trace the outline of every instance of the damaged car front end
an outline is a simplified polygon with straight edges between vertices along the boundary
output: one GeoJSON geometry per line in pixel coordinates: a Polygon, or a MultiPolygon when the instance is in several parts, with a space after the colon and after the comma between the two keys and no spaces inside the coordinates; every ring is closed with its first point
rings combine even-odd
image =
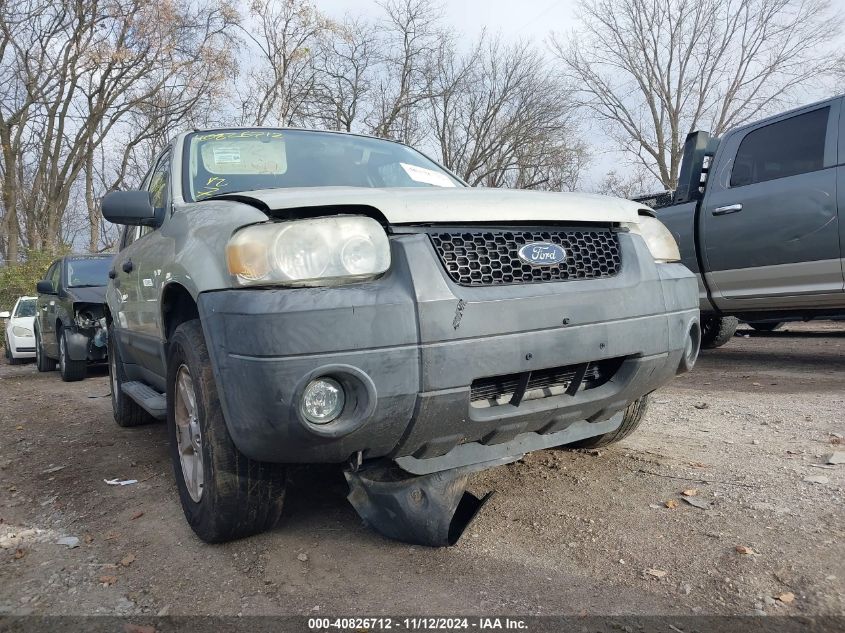
{"type": "Polygon", "coordinates": [[[43,279],[37,283],[38,296],[35,323],[35,340],[36,364],[39,371],[44,372],[59,369],[63,381],[77,381],[85,378],[88,364],[104,361],[107,357],[107,328],[105,302],[105,292],[112,259],[112,255],[70,255],[53,262],[43,279]]]}
{"type": "MultiPolygon", "coordinates": [[[[538,223],[428,226],[388,224],[387,232],[374,220],[369,220],[389,244],[389,264],[375,278],[291,289],[252,287],[200,294],[198,307],[212,351],[210,355],[230,433],[238,449],[255,460],[285,462],[353,461],[346,471],[352,504],[372,527],[392,538],[431,545],[452,544],[484,501],[463,494],[468,473],[518,460],[527,452],[613,436],[626,422],[626,410],[677,374],[690,370],[696,359],[700,337],[694,278],[680,265],[652,252],[640,228],[629,223],[567,221],[538,223]],[[557,245],[568,254],[567,266],[520,265],[519,253],[526,245],[557,245]]],[[[268,230],[337,220],[327,218],[255,225],[248,231],[268,230]]],[[[229,246],[232,267],[244,264],[231,250],[243,248],[243,233],[236,232],[229,246]]],[[[657,221],[643,215],[640,225],[657,221]]],[[[483,207],[493,209],[492,196],[483,207]]]]}
{"type": "Polygon", "coordinates": [[[89,362],[97,362],[106,360],[107,354],[107,327],[103,304],[79,302],[72,305],[74,316],[68,340],[68,352],[72,359],[79,360],[85,360],[89,362]]]}

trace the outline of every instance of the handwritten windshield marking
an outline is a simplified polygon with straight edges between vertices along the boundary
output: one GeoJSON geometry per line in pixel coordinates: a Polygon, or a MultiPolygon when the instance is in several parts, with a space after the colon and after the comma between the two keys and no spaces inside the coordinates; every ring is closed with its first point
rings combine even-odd
{"type": "Polygon", "coordinates": [[[221,177],[211,176],[202,189],[196,193],[196,198],[198,199],[212,195],[220,191],[220,189],[226,185],[227,181],[221,177]]]}

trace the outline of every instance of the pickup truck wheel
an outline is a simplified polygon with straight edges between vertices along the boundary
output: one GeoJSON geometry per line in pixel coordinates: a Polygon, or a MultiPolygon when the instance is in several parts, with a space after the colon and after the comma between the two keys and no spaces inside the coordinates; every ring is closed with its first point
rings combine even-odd
{"type": "Polygon", "coordinates": [[[67,330],[62,330],[59,337],[59,367],[62,380],[66,382],[82,381],[86,376],[87,372],[87,360],[77,361],[73,360],[68,357],[67,350],[66,336],[67,330]]]}
{"type": "Polygon", "coordinates": [[[45,372],[54,371],[56,368],[56,360],[47,357],[44,353],[40,333],[38,329],[35,330],[36,346],[36,365],[39,372],[45,372]]]}
{"type": "Polygon", "coordinates": [[[275,527],[281,515],[286,487],[286,470],[283,465],[253,461],[241,454],[232,442],[223,416],[209,357],[199,320],[193,320],[179,325],[170,341],[167,371],[167,417],[170,448],[180,500],[188,522],[199,538],[210,543],[223,542],[252,535],[275,527]]]}
{"type": "Polygon", "coordinates": [[[151,416],[138,404],[122,392],[120,385],[127,382],[122,362],[117,347],[114,342],[114,328],[110,325],[108,329],[108,347],[109,373],[111,392],[111,398],[114,420],[120,427],[132,427],[155,422],[155,418],[151,416]]]}
{"type": "Polygon", "coordinates": [[[705,349],[712,349],[720,347],[727,343],[733,337],[738,325],[738,319],[734,317],[724,317],[711,316],[702,318],[702,338],[701,347],[705,349]]]}
{"type": "Polygon", "coordinates": [[[771,332],[776,330],[784,324],[781,322],[756,322],[749,322],[748,325],[756,331],[763,332],[771,332]]]}
{"type": "Polygon", "coordinates": [[[562,446],[567,449],[592,448],[603,447],[620,441],[633,433],[639,426],[643,417],[647,411],[649,395],[647,394],[638,399],[633,402],[624,410],[622,424],[614,431],[562,446]]]}

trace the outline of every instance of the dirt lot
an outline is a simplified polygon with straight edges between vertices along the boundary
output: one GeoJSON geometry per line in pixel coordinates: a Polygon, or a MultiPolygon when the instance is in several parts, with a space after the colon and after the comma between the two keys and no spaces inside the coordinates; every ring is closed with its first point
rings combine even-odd
{"type": "Polygon", "coordinates": [[[819,467],[831,451],[845,449],[845,324],[794,325],[769,335],[739,336],[723,348],[703,355],[695,371],[654,394],[645,425],[632,439],[597,454],[551,450],[530,455],[523,461],[474,476],[474,492],[499,491],[455,548],[435,550],[389,542],[364,527],[344,498],[345,484],[338,468],[297,468],[292,474],[285,521],[275,532],[218,547],[199,543],[182,518],[166,448],[164,425],[122,430],[112,422],[106,372],[95,369],[84,383],[63,384],[56,373],[38,375],[33,365],[0,368],[0,613],[73,614],[465,614],[845,614],[845,466],[819,467]],[[138,485],[110,486],[103,481],[117,477],[139,479],[138,485]],[[690,500],[706,502],[704,510],[684,501],[683,490],[697,490],[690,500]],[[78,548],[55,543],[65,535],[79,538],[78,548]]]}

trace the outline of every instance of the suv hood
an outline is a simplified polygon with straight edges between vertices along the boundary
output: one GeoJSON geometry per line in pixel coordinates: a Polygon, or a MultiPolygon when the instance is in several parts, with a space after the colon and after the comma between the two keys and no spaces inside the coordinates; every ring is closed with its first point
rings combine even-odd
{"type": "Polygon", "coordinates": [[[98,287],[72,287],[66,288],[66,294],[68,299],[74,303],[105,303],[106,286],[100,286],[98,287]]]}
{"type": "Polygon", "coordinates": [[[638,210],[645,207],[641,204],[618,198],[591,194],[481,188],[401,188],[381,189],[350,187],[320,187],[258,190],[221,196],[256,204],[270,211],[327,206],[370,206],[380,211],[390,224],[484,223],[499,222],[564,222],[568,221],[614,223],[638,221],[638,210]]]}

